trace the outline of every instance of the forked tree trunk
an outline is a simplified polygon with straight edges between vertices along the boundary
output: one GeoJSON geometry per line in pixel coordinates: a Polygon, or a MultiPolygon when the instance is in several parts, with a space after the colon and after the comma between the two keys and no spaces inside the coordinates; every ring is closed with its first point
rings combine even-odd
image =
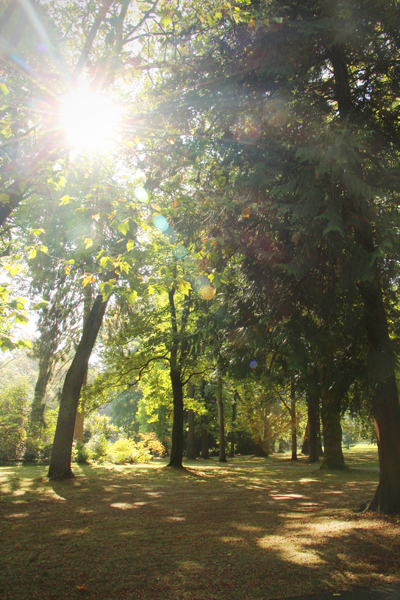
{"type": "MultiPolygon", "coordinates": [[[[191,460],[195,460],[197,455],[196,449],[195,438],[195,429],[194,412],[191,408],[188,411],[188,434],[187,457],[191,460]]],[[[193,399],[195,393],[194,386],[190,381],[188,387],[188,393],[189,397],[193,399]]]]}
{"type": "Polygon", "coordinates": [[[222,380],[221,376],[218,376],[217,385],[217,395],[218,411],[219,433],[219,462],[227,462],[226,456],[225,445],[225,439],[224,416],[224,411],[222,395],[222,380]]]}
{"type": "Polygon", "coordinates": [[[323,436],[324,434],[324,457],[323,462],[320,468],[330,470],[339,470],[346,469],[341,443],[342,441],[342,430],[340,421],[341,413],[341,405],[340,401],[335,401],[325,398],[322,404],[323,436]]]}
{"type": "Polygon", "coordinates": [[[103,301],[101,293],[96,298],[83,331],[75,356],[65,378],[62,393],[52,453],[48,475],[50,479],[64,479],[74,477],[71,467],[71,460],[73,437],[76,414],[82,386],[90,357],[105,313],[107,301],[103,301]]]}
{"type": "Polygon", "coordinates": [[[291,418],[291,427],[292,449],[292,455],[291,460],[296,462],[297,458],[297,434],[296,411],[296,402],[295,387],[292,381],[291,388],[291,403],[290,407],[291,411],[290,410],[291,418]]]}
{"type": "Polygon", "coordinates": [[[184,443],[183,426],[184,425],[183,410],[183,388],[180,371],[171,369],[170,373],[173,395],[173,424],[171,442],[171,452],[168,467],[179,468],[183,467],[182,463],[184,443]]]}

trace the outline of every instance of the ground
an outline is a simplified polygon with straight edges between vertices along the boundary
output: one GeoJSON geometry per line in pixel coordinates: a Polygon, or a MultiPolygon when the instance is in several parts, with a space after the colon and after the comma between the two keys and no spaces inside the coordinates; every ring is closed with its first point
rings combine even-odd
{"type": "Polygon", "coordinates": [[[186,463],[187,470],[181,472],[165,468],[163,460],[140,466],[73,466],[77,479],[61,482],[47,482],[46,467],[0,467],[0,513],[1,517],[0,596],[3,600],[66,600],[84,597],[99,600],[267,600],[327,590],[342,590],[357,586],[394,581],[400,578],[400,518],[355,513],[359,505],[372,497],[378,478],[376,447],[360,446],[345,452],[350,471],[327,474],[302,459],[296,464],[291,463],[287,454],[266,459],[238,457],[222,465],[215,461],[196,460],[186,463]]]}

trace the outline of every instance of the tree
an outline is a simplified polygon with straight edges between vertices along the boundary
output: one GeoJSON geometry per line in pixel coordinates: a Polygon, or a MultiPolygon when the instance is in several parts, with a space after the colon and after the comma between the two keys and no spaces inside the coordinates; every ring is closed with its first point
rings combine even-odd
{"type": "MultiPolygon", "coordinates": [[[[243,218],[254,218],[264,228],[247,241],[265,261],[274,264],[275,291],[280,280],[289,294],[309,275],[319,273],[317,290],[322,297],[332,288],[340,315],[346,306],[361,307],[365,315],[363,333],[368,349],[368,367],[371,402],[379,438],[380,482],[371,508],[387,513],[400,511],[400,409],[395,380],[394,353],[390,335],[396,331],[391,291],[397,269],[398,241],[393,234],[393,224],[398,222],[398,106],[394,102],[398,70],[398,12],[394,1],[380,6],[367,0],[356,5],[331,2],[253,4],[246,16],[239,14],[234,25],[228,18],[216,37],[211,29],[201,37],[205,50],[200,58],[190,55],[181,59],[179,75],[165,78],[164,89],[172,90],[178,83],[182,91],[167,103],[171,121],[185,131],[196,131],[201,140],[194,136],[180,145],[178,157],[195,153],[199,176],[199,196],[213,198],[214,211],[207,202],[196,205],[198,223],[209,209],[208,222],[215,223],[214,236],[220,240],[230,232],[233,239],[240,212],[243,218]],[[279,277],[279,271],[286,273],[290,277],[279,277]]],[[[272,296],[284,319],[294,302],[287,307],[272,296]]],[[[332,416],[334,403],[326,400],[325,408],[332,416]]],[[[260,259],[253,267],[253,271],[260,267],[260,259]]]]}

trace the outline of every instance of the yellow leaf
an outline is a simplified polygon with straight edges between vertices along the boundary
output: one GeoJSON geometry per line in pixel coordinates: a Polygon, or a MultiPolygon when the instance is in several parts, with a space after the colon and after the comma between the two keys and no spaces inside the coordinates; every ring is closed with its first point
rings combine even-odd
{"type": "Polygon", "coordinates": [[[87,587],[83,584],[79,585],[76,586],[78,590],[83,591],[87,591],[87,587]]]}
{"type": "Polygon", "coordinates": [[[70,273],[70,269],[71,269],[70,265],[66,265],[65,268],[65,274],[69,275],[70,273]]]}
{"type": "Polygon", "coordinates": [[[92,245],[93,247],[93,240],[91,238],[87,238],[84,240],[85,248],[86,249],[87,249],[91,247],[92,245]]]}
{"type": "Polygon", "coordinates": [[[59,206],[64,205],[69,203],[71,199],[70,200],[70,196],[66,195],[62,197],[60,201],[59,206]]]}
{"type": "Polygon", "coordinates": [[[267,27],[271,26],[270,25],[270,23],[269,19],[265,19],[264,22],[267,27]]]}
{"type": "Polygon", "coordinates": [[[36,257],[37,253],[36,249],[32,248],[33,249],[30,249],[28,256],[29,259],[32,259],[36,257]]]}
{"type": "Polygon", "coordinates": [[[129,241],[129,243],[128,241],[126,245],[127,251],[128,252],[129,252],[133,249],[134,245],[134,242],[133,241],[129,241]]]}
{"type": "Polygon", "coordinates": [[[204,23],[205,20],[202,14],[201,16],[200,14],[199,18],[202,23],[204,23]]]}
{"type": "Polygon", "coordinates": [[[42,252],[47,254],[48,252],[48,248],[46,246],[42,245],[40,247],[39,245],[39,250],[42,252]]]}
{"type": "Polygon", "coordinates": [[[96,279],[95,278],[92,274],[86,273],[85,273],[82,280],[82,285],[85,286],[94,282],[95,282],[96,279]]]}
{"type": "Polygon", "coordinates": [[[254,28],[255,26],[255,21],[254,19],[250,19],[249,23],[248,24],[249,27],[254,28]]]}
{"type": "Polygon", "coordinates": [[[4,95],[6,95],[10,92],[9,91],[7,87],[4,83],[0,83],[0,88],[4,95]]]}
{"type": "Polygon", "coordinates": [[[181,280],[179,284],[179,292],[185,295],[189,295],[189,290],[193,288],[192,287],[190,283],[184,280],[181,280]]]}
{"type": "Polygon", "coordinates": [[[93,218],[96,222],[99,221],[100,217],[100,213],[96,213],[98,214],[92,215],[92,220],[93,218]]]}

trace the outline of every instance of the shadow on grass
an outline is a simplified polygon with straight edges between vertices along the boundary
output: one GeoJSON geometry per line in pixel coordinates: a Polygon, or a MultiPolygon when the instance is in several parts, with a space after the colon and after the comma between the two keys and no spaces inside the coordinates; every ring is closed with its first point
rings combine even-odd
{"type": "Polygon", "coordinates": [[[366,472],[323,473],[318,470],[261,468],[256,464],[241,466],[200,461],[188,464],[185,470],[165,469],[162,463],[128,467],[73,466],[77,477],[73,480],[47,482],[45,476],[46,470],[38,467],[20,467],[0,472],[0,483],[5,499],[1,504],[3,547],[0,576],[0,595],[3,600],[72,599],[83,596],[104,600],[135,599],[255,600],[277,598],[382,581],[400,570],[399,521],[353,514],[353,509],[372,495],[377,481],[377,474],[366,472]],[[88,591],[77,589],[84,584],[88,591]]]}

